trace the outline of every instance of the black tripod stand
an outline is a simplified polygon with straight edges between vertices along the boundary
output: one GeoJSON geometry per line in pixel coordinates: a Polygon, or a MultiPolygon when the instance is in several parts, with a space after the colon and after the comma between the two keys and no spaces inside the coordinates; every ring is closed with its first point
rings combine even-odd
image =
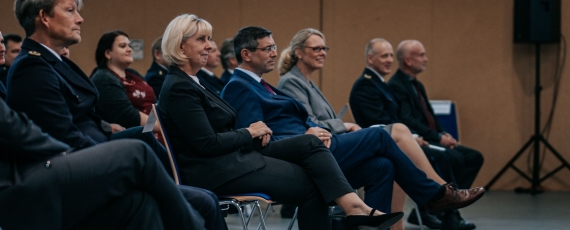
{"type": "Polygon", "coordinates": [[[530,191],[532,195],[536,195],[538,191],[537,190],[541,182],[552,176],[565,167],[570,169],[570,165],[549,143],[540,132],[540,95],[543,87],[540,84],[540,43],[536,43],[536,60],[535,105],[535,132],[531,137],[517,153],[501,170],[485,187],[487,191],[502,175],[509,167],[512,168],[524,178],[528,180],[532,185],[530,191]],[[539,157],[540,153],[540,144],[541,142],[561,161],[562,165],[561,165],[541,178],[540,177],[540,161],[539,157]],[[532,178],[518,168],[513,164],[527,149],[533,144],[534,155],[533,156],[533,161],[532,178]]]}

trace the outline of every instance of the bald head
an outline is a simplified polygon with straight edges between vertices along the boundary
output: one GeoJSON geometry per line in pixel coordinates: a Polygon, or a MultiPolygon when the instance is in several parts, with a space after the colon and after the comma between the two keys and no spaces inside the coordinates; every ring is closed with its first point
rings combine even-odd
{"type": "Polygon", "coordinates": [[[396,55],[400,69],[405,72],[410,76],[415,77],[419,73],[425,70],[428,59],[425,53],[425,49],[421,42],[414,40],[404,40],[399,44],[397,48],[396,55]]]}
{"type": "Polygon", "coordinates": [[[368,43],[366,47],[365,54],[367,65],[367,67],[371,68],[377,72],[381,75],[384,76],[390,73],[392,66],[394,54],[393,49],[391,45],[387,40],[380,38],[375,38],[368,43]]]}

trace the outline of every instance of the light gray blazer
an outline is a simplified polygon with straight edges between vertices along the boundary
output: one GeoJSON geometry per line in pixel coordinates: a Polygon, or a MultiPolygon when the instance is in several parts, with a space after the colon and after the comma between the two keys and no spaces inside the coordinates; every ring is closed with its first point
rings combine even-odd
{"type": "Polygon", "coordinates": [[[298,68],[295,65],[291,70],[281,77],[277,87],[280,90],[286,93],[300,102],[304,105],[312,122],[324,127],[330,129],[332,134],[345,133],[346,129],[342,120],[337,118],[334,110],[313,81],[307,82],[306,80],[298,68]]]}

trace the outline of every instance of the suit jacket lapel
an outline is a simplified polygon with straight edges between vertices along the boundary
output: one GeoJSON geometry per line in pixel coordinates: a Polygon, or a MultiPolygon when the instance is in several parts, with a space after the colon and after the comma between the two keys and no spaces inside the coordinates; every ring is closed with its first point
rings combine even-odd
{"type": "Polygon", "coordinates": [[[302,82],[306,85],[306,87],[312,90],[316,91],[316,92],[326,104],[327,105],[325,109],[328,113],[329,117],[336,118],[336,114],[332,111],[332,107],[328,101],[326,99],[320,90],[314,83],[313,81],[307,82],[306,80],[300,71],[295,65],[291,70],[292,74],[298,78],[300,78],[302,82]]]}

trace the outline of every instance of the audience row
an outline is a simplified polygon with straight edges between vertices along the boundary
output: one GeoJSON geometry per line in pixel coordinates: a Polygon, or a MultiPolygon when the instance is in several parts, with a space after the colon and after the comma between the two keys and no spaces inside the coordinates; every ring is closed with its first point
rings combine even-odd
{"type": "MultiPolygon", "coordinates": [[[[329,49],[321,32],[314,29],[303,29],[293,37],[290,46],[283,51],[279,62],[280,82],[276,88],[264,81],[262,75],[274,70],[277,49],[270,30],[252,25],[239,30],[233,39],[224,40],[220,51],[212,40],[212,26],[205,20],[190,14],[180,15],[170,22],[163,35],[152,44],[153,63],[145,77],[128,67],[133,61],[128,34],[118,30],[107,32],[99,40],[95,55],[96,67],[89,77],[65,55],[68,47],[81,41],[80,30],[83,20],[79,13],[82,0],[41,0],[44,4],[34,4],[24,0],[15,0],[15,14],[26,33],[26,39],[4,41],[0,47],[0,64],[4,65],[6,80],[0,83],[0,123],[9,130],[0,137],[0,145],[9,151],[0,155],[0,161],[9,171],[0,174],[7,187],[0,191],[1,206],[0,227],[7,229],[42,228],[213,229],[227,229],[215,195],[258,192],[266,193],[281,204],[298,206],[299,229],[331,229],[327,205],[337,204],[346,214],[346,227],[368,226],[386,229],[401,219],[405,193],[420,206],[421,218],[442,229],[474,229],[474,225],[462,219],[457,209],[470,205],[485,193],[483,187],[470,188],[483,162],[480,152],[458,144],[438,123],[428,102],[425,90],[416,77],[424,70],[427,59],[424,48],[418,41],[406,40],[399,45],[396,53],[400,68],[386,86],[383,78],[390,72],[394,53],[390,44],[382,39],[374,39],[366,47],[367,66],[362,77],[356,81],[349,100],[357,123],[346,123],[336,117],[334,109],[311,79],[312,73],[322,68],[329,49]],[[174,184],[167,155],[157,122],[151,134],[142,131],[156,102],[180,169],[183,187],[174,184]],[[211,71],[221,63],[226,70],[220,79],[211,71]],[[21,51],[9,47],[7,56],[4,44],[21,42],[21,51]],[[365,196],[364,202],[353,192],[364,186],[365,196]],[[442,212],[440,220],[427,212],[442,212]],[[429,144],[443,147],[444,151],[431,149],[429,144]],[[30,219],[29,213],[38,213],[37,218],[30,219]],[[13,49],[18,54],[9,58],[13,49]]],[[[393,229],[403,228],[401,221],[393,229]]]]}

